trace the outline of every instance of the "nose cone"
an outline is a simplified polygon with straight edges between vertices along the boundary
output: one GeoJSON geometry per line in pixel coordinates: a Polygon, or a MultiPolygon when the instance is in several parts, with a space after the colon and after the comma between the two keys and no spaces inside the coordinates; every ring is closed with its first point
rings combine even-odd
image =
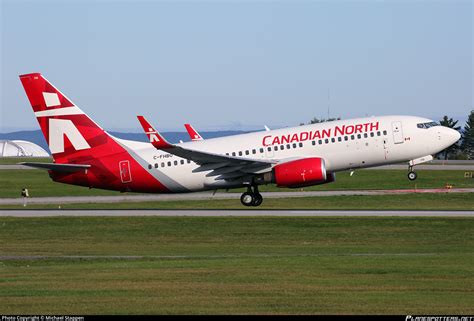
{"type": "Polygon", "coordinates": [[[449,146],[456,143],[461,137],[461,134],[456,130],[449,128],[445,127],[447,128],[444,128],[444,133],[443,133],[446,138],[445,139],[448,144],[449,142],[449,146]]]}

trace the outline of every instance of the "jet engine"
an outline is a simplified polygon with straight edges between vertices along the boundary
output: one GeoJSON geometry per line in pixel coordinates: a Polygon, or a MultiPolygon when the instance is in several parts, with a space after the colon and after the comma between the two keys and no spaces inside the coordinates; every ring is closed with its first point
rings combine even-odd
{"type": "Polygon", "coordinates": [[[295,188],[329,183],[335,181],[335,173],[327,173],[324,159],[320,158],[307,158],[303,159],[300,159],[279,164],[274,167],[272,171],[255,177],[255,183],[260,184],[276,183],[278,187],[284,187],[295,188]]]}

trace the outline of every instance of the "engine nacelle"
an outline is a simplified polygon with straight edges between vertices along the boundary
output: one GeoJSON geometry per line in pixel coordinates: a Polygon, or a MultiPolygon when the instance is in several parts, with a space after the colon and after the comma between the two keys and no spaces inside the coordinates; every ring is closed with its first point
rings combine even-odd
{"type": "Polygon", "coordinates": [[[331,182],[335,180],[335,173],[327,173],[326,170],[324,159],[320,158],[305,158],[276,165],[273,169],[273,179],[277,186],[294,188],[322,184],[331,182]]]}

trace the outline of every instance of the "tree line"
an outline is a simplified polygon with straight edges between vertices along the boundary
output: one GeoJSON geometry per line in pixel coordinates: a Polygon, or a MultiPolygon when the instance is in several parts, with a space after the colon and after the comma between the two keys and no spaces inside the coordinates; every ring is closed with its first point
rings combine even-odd
{"type": "Polygon", "coordinates": [[[455,144],[444,150],[437,155],[438,158],[447,159],[465,159],[474,160],[474,110],[471,110],[466,123],[462,129],[458,124],[458,121],[448,117],[449,116],[444,116],[442,120],[439,121],[440,125],[451,128],[461,133],[461,139],[455,144]]]}
{"type": "MultiPolygon", "coordinates": [[[[458,120],[454,120],[446,115],[439,121],[440,125],[451,128],[458,131],[461,135],[461,139],[455,144],[435,155],[436,158],[445,159],[457,159],[461,160],[465,159],[474,160],[474,110],[471,110],[465,125],[462,129],[458,124],[458,120]]],[[[336,118],[320,119],[315,117],[307,124],[312,124],[321,123],[329,121],[340,120],[340,117],[336,118]]],[[[299,124],[304,126],[304,123],[299,124]]]]}

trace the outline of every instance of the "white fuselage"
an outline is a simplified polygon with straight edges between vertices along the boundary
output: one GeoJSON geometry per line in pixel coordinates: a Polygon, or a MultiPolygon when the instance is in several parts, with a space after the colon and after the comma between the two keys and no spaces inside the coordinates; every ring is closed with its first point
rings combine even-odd
{"type": "MultiPolygon", "coordinates": [[[[332,172],[404,162],[437,153],[459,140],[459,134],[453,130],[440,126],[425,128],[419,128],[418,124],[432,122],[428,119],[410,116],[381,116],[328,122],[274,130],[182,143],[177,145],[195,150],[246,158],[274,160],[280,163],[299,158],[317,157],[324,158],[327,172],[332,172]]],[[[211,171],[192,172],[200,166],[193,162],[156,149],[150,144],[114,138],[123,146],[154,176],[165,184],[173,192],[185,192],[242,186],[246,182],[219,180],[214,176],[205,176],[211,171]]]]}

